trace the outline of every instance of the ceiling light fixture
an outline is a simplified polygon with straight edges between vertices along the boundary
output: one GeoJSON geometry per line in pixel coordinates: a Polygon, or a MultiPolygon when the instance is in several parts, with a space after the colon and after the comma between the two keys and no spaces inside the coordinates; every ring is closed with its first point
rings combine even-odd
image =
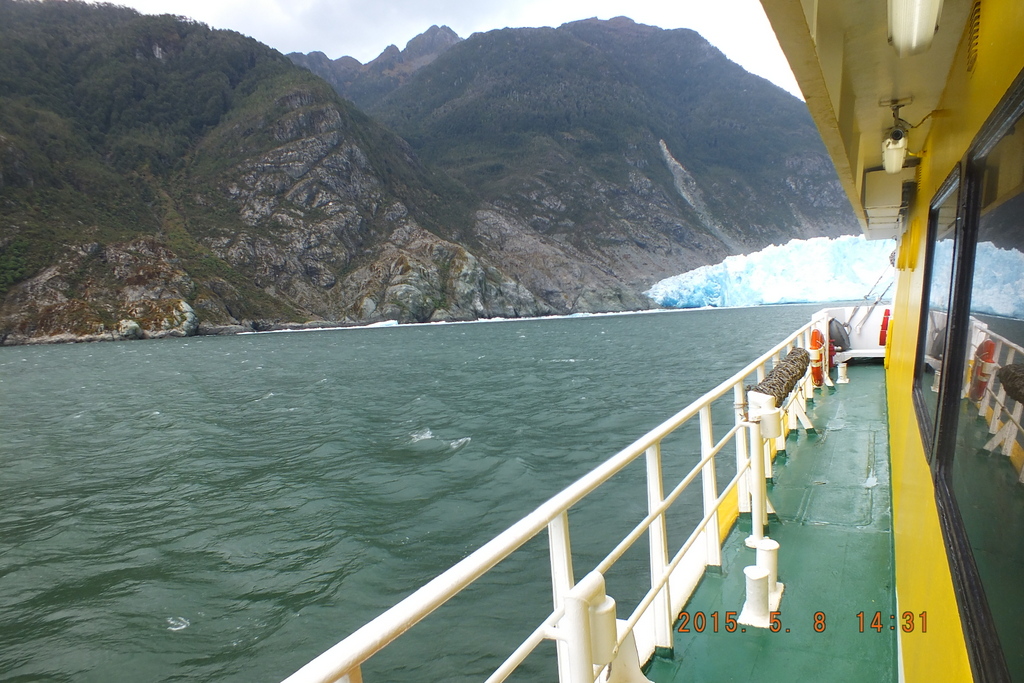
{"type": "Polygon", "coordinates": [[[944,0],[888,0],[888,39],[901,58],[925,52],[930,46],[933,38],[938,29],[938,22],[944,0]]]}

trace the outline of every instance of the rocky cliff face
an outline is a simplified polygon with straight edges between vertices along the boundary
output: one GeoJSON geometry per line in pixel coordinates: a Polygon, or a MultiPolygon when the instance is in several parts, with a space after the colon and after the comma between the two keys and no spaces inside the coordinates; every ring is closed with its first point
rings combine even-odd
{"type": "Polygon", "coordinates": [[[369,65],[310,54],[306,61],[349,74],[345,85],[404,140],[338,96],[326,83],[253,40],[168,17],[143,17],[123,8],[76,3],[0,0],[0,70],[13,75],[0,99],[0,342],[9,344],[84,339],[122,339],[393,320],[413,322],[642,309],[653,305],[642,293],[656,280],[779,240],[852,231],[853,223],[821,145],[805,144],[810,125],[800,103],[758,84],[695,35],[644,27],[626,20],[578,22],[559,29],[501,30],[462,41],[448,29],[435,27],[400,51],[391,48],[369,65]]]}
{"type": "Polygon", "coordinates": [[[189,336],[196,333],[199,319],[187,301],[193,297],[197,285],[188,274],[177,265],[175,255],[154,239],[140,239],[131,242],[104,246],[97,243],[84,244],[68,250],[58,261],[17,288],[5,301],[6,317],[2,340],[5,344],[34,342],[38,343],[189,336]]]}
{"type": "Polygon", "coordinates": [[[282,95],[276,103],[280,116],[268,120],[262,110],[250,118],[240,118],[210,139],[225,138],[229,143],[208,142],[196,153],[195,168],[210,158],[244,157],[209,178],[198,170],[168,203],[162,234],[129,242],[73,245],[55,264],[16,286],[4,303],[5,343],[181,336],[201,331],[273,328],[295,318],[346,324],[366,323],[390,319],[413,322],[544,315],[553,309],[490,262],[422,227],[400,197],[415,194],[399,180],[389,180],[377,157],[385,144],[392,147],[382,163],[392,169],[403,161],[409,173],[419,171],[418,163],[401,141],[391,138],[369,150],[350,111],[326,93],[307,88],[282,95]],[[278,302],[268,309],[248,302],[253,288],[278,302]],[[248,156],[264,137],[274,141],[267,150],[248,156]],[[208,216],[220,212],[233,218],[214,223],[208,216]],[[218,268],[193,263],[211,262],[234,277],[221,277],[218,268]]]}

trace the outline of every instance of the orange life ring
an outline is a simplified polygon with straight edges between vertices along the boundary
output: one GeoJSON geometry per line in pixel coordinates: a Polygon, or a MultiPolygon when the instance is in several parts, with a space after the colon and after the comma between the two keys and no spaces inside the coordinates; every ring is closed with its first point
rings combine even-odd
{"type": "Polygon", "coordinates": [[[813,384],[818,387],[823,386],[824,382],[824,363],[823,359],[824,351],[824,335],[818,328],[811,331],[810,343],[811,371],[813,384]]]}
{"type": "Polygon", "coordinates": [[[879,342],[880,347],[886,345],[890,316],[891,312],[890,309],[885,309],[880,329],[879,342]]]}
{"type": "Polygon", "coordinates": [[[980,401],[992,375],[995,358],[995,342],[987,338],[978,345],[973,362],[972,375],[968,396],[973,401],[980,401]]]}

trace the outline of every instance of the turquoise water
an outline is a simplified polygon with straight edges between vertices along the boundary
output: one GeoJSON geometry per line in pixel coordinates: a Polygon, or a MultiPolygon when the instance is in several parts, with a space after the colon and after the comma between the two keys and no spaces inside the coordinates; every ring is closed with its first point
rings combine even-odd
{"type": "MultiPolygon", "coordinates": [[[[808,319],[815,305],[673,313],[53,346],[0,348],[0,681],[278,681],[529,512],[546,499],[743,366],[808,319]]],[[[546,539],[542,536],[366,666],[366,681],[482,680],[550,610],[546,539]]],[[[623,514],[644,514],[645,493],[631,486],[629,470],[624,484],[570,514],[578,577],[609,549],[606,534],[623,514]]],[[[609,587],[625,603],[643,581],[643,545],[609,587]]],[[[518,680],[546,680],[551,648],[546,646],[518,680]]],[[[665,466],[680,473],[698,460],[683,448],[665,466]]]]}

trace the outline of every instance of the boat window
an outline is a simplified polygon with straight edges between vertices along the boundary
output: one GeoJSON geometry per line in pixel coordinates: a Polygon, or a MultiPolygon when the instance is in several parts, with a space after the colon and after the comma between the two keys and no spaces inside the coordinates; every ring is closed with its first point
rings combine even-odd
{"type": "Polygon", "coordinates": [[[925,304],[922,311],[915,390],[915,400],[927,453],[931,454],[941,376],[942,363],[945,356],[946,331],[953,271],[953,255],[956,236],[959,191],[959,168],[940,189],[932,203],[928,227],[929,239],[925,275],[926,289],[923,293],[925,304]]]}
{"type": "MultiPolygon", "coordinates": [[[[1020,628],[1020,615],[1024,609],[1024,592],[1021,588],[1020,568],[1024,563],[1024,431],[1021,427],[1024,404],[1024,119],[1018,117],[1000,130],[996,143],[970,163],[966,182],[975,198],[968,221],[977,225],[972,276],[968,279],[970,290],[970,315],[967,334],[959,337],[964,360],[959,392],[959,416],[955,421],[955,443],[950,473],[953,491],[1012,680],[1024,680],[1024,629],[1020,628]]],[[[975,233],[972,224],[964,234],[975,233]]]]}

